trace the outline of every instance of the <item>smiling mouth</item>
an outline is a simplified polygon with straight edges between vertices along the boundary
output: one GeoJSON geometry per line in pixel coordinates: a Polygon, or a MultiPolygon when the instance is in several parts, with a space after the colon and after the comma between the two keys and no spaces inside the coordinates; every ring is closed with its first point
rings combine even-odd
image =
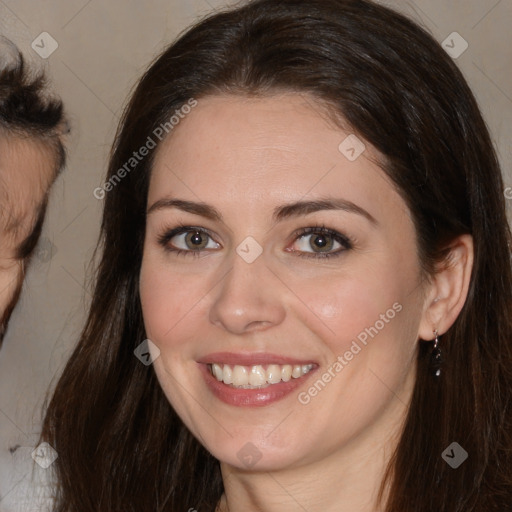
{"type": "Polygon", "coordinates": [[[207,365],[210,372],[218,382],[222,382],[230,387],[240,389],[260,389],[270,387],[270,386],[302,377],[307,374],[316,366],[312,364],[298,365],[292,365],[288,364],[282,365],[275,364],[247,366],[222,364],[213,363],[207,365]]]}

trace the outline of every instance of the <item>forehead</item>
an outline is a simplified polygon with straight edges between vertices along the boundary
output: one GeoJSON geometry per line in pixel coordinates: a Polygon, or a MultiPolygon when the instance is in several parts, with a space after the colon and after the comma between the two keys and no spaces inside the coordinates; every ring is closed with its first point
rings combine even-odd
{"type": "Polygon", "coordinates": [[[152,171],[148,201],[150,203],[164,195],[209,202],[222,202],[227,213],[237,215],[242,211],[255,216],[258,210],[271,208],[277,204],[298,199],[336,195],[357,203],[366,209],[385,210],[392,201],[397,208],[404,204],[380,166],[378,153],[366,142],[364,152],[354,160],[347,159],[343,144],[347,137],[353,136],[349,128],[342,129],[327,115],[325,106],[311,97],[300,94],[289,93],[270,97],[250,98],[235,96],[212,96],[198,100],[198,105],[180,121],[158,150],[152,171]]]}
{"type": "Polygon", "coordinates": [[[24,232],[28,230],[50,186],[54,180],[56,172],[54,152],[41,141],[18,137],[0,136],[0,224],[3,234],[20,231],[24,232]]]}
{"type": "Polygon", "coordinates": [[[309,150],[314,145],[331,143],[332,155],[339,156],[336,152],[341,130],[327,117],[325,106],[302,94],[287,93],[273,96],[253,98],[231,95],[210,96],[199,100],[198,105],[176,126],[159,151],[159,157],[163,152],[165,157],[181,164],[211,157],[213,152],[216,159],[237,160],[237,164],[258,163],[262,168],[273,159],[281,160],[307,157],[308,162],[315,157],[309,150]],[[330,134],[329,140],[325,139],[326,132],[330,134]]]}
{"type": "Polygon", "coordinates": [[[1,178],[5,181],[9,181],[15,183],[25,180],[34,180],[43,187],[53,180],[55,176],[55,165],[56,157],[52,148],[43,141],[26,137],[5,135],[0,133],[0,166],[1,178]]]}

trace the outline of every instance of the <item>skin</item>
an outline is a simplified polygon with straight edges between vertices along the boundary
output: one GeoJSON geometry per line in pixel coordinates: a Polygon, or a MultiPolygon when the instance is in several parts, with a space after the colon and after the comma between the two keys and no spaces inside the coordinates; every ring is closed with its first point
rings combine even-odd
{"type": "MultiPolygon", "coordinates": [[[[161,351],[153,366],[165,394],[188,428],[220,462],[226,491],[218,508],[222,511],[375,511],[377,489],[400,432],[415,381],[415,358],[420,338],[432,341],[434,328],[441,334],[453,323],[465,300],[472,261],[472,238],[465,236],[453,242],[452,264],[430,280],[422,279],[413,223],[403,200],[376,163],[378,155],[368,143],[363,154],[352,163],[337,148],[349,133],[329,122],[313,98],[291,93],[255,99],[232,96],[213,96],[202,99],[158,149],[150,181],[146,235],[140,279],[140,293],[147,335],[161,351]],[[299,403],[296,392],[265,407],[237,407],[220,402],[207,388],[195,361],[212,352],[270,352],[317,362],[317,372],[298,391],[305,391],[348,349],[359,334],[371,326],[397,302],[403,309],[306,405],[299,403]],[[210,230],[212,237],[197,257],[166,251],[157,239],[180,223],[210,230]],[[375,222],[358,213],[340,210],[325,210],[272,221],[272,211],[285,203],[339,197],[365,210],[375,222]],[[315,234],[297,238],[296,230],[321,224],[352,239],[352,247],[331,258],[316,258],[315,234]],[[157,201],[169,198],[207,203],[220,211],[222,222],[173,208],[150,209],[157,201]],[[250,265],[236,253],[236,247],[249,235],[263,248],[263,253],[250,265]],[[236,455],[249,441],[261,452],[261,459],[249,469],[236,455]]],[[[193,250],[179,235],[167,242],[167,246],[193,250]]]]}
{"type": "Polygon", "coordinates": [[[30,139],[8,136],[0,136],[0,304],[0,342],[6,331],[8,320],[20,293],[24,275],[24,261],[19,255],[19,250],[24,241],[30,236],[35,226],[44,200],[55,177],[55,157],[41,142],[30,139]]]}

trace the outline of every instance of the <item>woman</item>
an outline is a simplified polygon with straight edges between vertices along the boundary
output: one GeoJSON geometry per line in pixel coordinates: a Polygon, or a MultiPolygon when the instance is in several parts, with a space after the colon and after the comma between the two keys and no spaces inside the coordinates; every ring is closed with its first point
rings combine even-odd
{"type": "Polygon", "coordinates": [[[45,419],[43,438],[57,450],[58,511],[250,511],[460,511],[507,510],[512,496],[511,427],[511,304],[510,234],[506,219],[502,180],[490,137],[468,86],[452,61],[431,37],[400,14],[366,1],[318,0],[258,0],[236,9],[213,15],[193,27],[159,57],[142,78],[126,110],[114,145],[107,181],[94,195],[105,198],[100,262],[90,314],[79,343],[58,384],[45,419]]]}

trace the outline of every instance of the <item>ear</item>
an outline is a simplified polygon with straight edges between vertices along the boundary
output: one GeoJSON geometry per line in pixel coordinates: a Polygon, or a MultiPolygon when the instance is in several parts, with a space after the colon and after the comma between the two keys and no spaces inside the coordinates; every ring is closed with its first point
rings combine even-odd
{"type": "Polygon", "coordinates": [[[441,262],[440,267],[435,275],[431,277],[431,281],[427,288],[424,306],[424,312],[420,324],[418,335],[423,340],[434,340],[434,330],[438,331],[439,335],[443,334],[452,326],[463,307],[467,297],[473,264],[474,250],[472,236],[465,234],[455,239],[450,246],[450,251],[445,261],[441,262]]]}

